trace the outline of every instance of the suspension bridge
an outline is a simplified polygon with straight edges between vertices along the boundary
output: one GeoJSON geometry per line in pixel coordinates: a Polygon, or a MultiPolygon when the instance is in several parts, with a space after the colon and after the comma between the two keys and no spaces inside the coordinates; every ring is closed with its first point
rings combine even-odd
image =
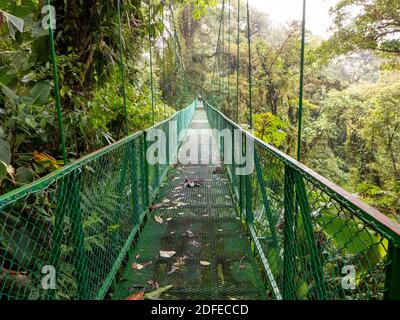
{"type": "MultiPolygon", "coordinates": [[[[0,197],[0,300],[33,299],[243,299],[287,300],[304,299],[317,300],[334,299],[400,299],[400,225],[299,162],[257,138],[230,119],[204,97],[202,102],[197,100],[168,119],[144,131],[138,132],[69,164],[63,136],[61,112],[59,118],[63,154],[66,165],[61,169],[0,197]],[[165,133],[166,163],[149,163],[147,155],[151,145],[148,138],[157,130],[165,133]],[[237,170],[241,165],[225,161],[225,153],[248,152],[251,141],[254,170],[246,175],[238,175],[237,170]],[[197,164],[173,162],[188,142],[191,151],[212,160],[209,164],[197,164]],[[202,134],[218,152],[203,153],[202,143],[190,137],[202,134]],[[227,150],[226,137],[215,135],[213,130],[231,132],[232,150],[227,150]],[[178,133],[187,131],[187,135],[170,135],[171,122],[176,124],[178,133]]],[[[50,31],[57,109],[61,110],[53,36],[50,31]]],[[[121,75],[124,75],[121,55],[121,75]]],[[[215,69],[222,64],[217,61],[215,69]]],[[[304,58],[304,36],[302,54],[304,58]]]]}

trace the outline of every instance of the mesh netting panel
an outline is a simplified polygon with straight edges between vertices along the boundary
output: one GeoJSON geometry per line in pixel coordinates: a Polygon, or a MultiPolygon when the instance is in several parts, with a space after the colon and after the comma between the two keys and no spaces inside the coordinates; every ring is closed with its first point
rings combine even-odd
{"type": "MultiPolygon", "coordinates": [[[[155,202],[155,210],[148,216],[148,220],[137,243],[130,251],[130,259],[115,291],[112,295],[112,299],[124,299],[141,291],[150,292],[156,287],[173,286],[160,296],[161,299],[263,299],[267,294],[257,266],[247,241],[247,237],[231,197],[227,175],[214,173],[218,165],[179,165],[171,171],[165,184],[155,202]],[[185,180],[202,181],[202,185],[191,187],[184,184],[185,180]],[[174,252],[170,258],[162,257],[162,252],[174,252]]],[[[205,112],[199,109],[195,114],[186,143],[191,144],[191,150],[196,149],[201,160],[202,156],[199,140],[191,140],[190,136],[196,136],[200,130],[210,130],[205,112]]],[[[211,131],[201,132],[212,140],[211,131]]],[[[213,155],[206,153],[210,160],[213,155]]]]}
{"type": "MultiPolygon", "coordinates": [[[[399,252],[400,226],[394,222],[300,164],[275,149],[252,137],[254,144],[255,169],[251,175],[239,177],[235,173],[235,165],[226,165],[234,194],[239,204],[242,216],[246,216],[247,226],[257,249],[258,257],[264,268],[269,288],[276,299],[382,299],[391,291],[398,290],[392,279],[397,259],[392,252],[399,252]]],[[[212,127],[221,130],[227,128],[238,129],[240,128],[209,105],[207,111],[212,127]]],[[[242,139],[250,136],[242,131],[242,139]]],[[[223,139],[219,145],[223,152],[223,139]]]]}
{"type": "MultiPolygon", "coordinates": [[[[167,171],[169,165],[147,166],[145,155],[146,146],[145,133],[138,133],[84,158],[34,183],[5,195],[0,198],[0,299],[86,299],[103,298],[116,274],[148,208],[148,204],[154,196],[154,192],[160,185],[160,179],[167,171]],[[55,289],[51,285],[50,278],[45,278],[46,274],[55,276],[55,289]],[[52,274],[50,268],[56,272],[52,274]]],[[[190,123],[195,107],[194,103],[154,129],[166,130],[170,121],[176,121],[179,128],[186,128],[190,123]]]]}

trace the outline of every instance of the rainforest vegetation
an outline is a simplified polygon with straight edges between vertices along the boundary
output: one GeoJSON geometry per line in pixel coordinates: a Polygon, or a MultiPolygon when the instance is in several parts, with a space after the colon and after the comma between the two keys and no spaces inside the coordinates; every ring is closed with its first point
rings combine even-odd
{"type": "MultiPolygon", "coordinates": [[[[150,56],[153,70],[155,123],[166,118],[192,101],[200,94],[235,120],[236,108],[236,70],[239,69],[239,122],[247,127],[249,119],[248,62],[246,1],[241,1],[241,15],[237,21],[237,1],[224,0],[225,12],[221,16],[222,0],[173,0],[148,2],[139,0],[121,0],[121,16],[115,0],[55,0],[56,24],[54,35],[63,119],[68,159],[72,161],[122,138],[124,134],[123,90],[125,90],[130,134],[153,125],[150,68],[150,56]],[[121,21],[122,42],[119,36],[119,17],[121,21]],[[121,69],[125,80],[122,87],[121,69]],[[124,66],[120,67],[120,53],[124,66]]],[[[330,10],[333,18],[332,35],[329,39],[319,38],[308,31],[306,36],[304,116],[303,120],[302,161],[317,172],[360,197],[394,219],[400,219],[400,4],[397,0],[341,0],[330,10]]],[[[42,25],[47,13],[41,10],[46,3],[42,0],[0,0],[0,165],[1,195],[62,167],[57,112],[54,96],[49,33],[42,25]]],[[[250,7],[252,98],[254,129],[257,136],[292,156],[296,153],[301,31],[301,22],[297,21],[284,25],[273,24],[267,14],[250,7]]]]}

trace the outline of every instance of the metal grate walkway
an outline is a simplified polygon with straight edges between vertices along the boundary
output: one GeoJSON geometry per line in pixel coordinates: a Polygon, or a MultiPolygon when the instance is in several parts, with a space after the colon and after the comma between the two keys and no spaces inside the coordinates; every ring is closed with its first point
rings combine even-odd
{"type": "Polygon", "coordinates": [[[198,108],[186,138],[178,153],[186,153],[189,146],[191,154],[202,160],[200,164],[179,164],[176,168],[172,168],[166,183],[160,191],[156,201],[156,209],[151,212],[136,244],[133,245],[129,253],[129,260],[125,269],[120,276],[114,291],[111,295],[112,299],[124,299],[141,291],[149,292],[172,285],[158,298],[171,300],[180,299],[264,299],[266,290],[261,279],[254,259],[246,239],[246,234],[238,217],[231,197],[226,173],[219,174],[213,171],[220,165],[218,152],[212,153],[206,146],[216,146],[216,140],[212,135],[204,108],[198,108]],[[204,185],[193,187],[184,186],[185,179],[201,181],[204,185]],[[173,254],[170,258],[161,257],[159,252],[173,254]],[[201,164],[206,159],[212,159],[212,164],[201,164]]]}

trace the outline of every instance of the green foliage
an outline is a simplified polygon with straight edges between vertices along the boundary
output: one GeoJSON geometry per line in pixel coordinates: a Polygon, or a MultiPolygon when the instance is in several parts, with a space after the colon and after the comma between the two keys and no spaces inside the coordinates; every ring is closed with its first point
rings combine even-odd
{"type": "Polygon", "coordinates": [[[255,135],[267,143],[272,145],[278,148],[285,144],[287,140],[288,131],[287,131],[290,125],[279,117],[269,112],[265,113],[259,113],[254,116],[254,123],[255,135]]]}
{"type": "MultiPolygon", "coordinates": [[[[400,52],[400,47],[399,32],[400,21],[398,13],[400,9],[398,1],[394,0],[342,0],[331,10],[334,20],[334,33],[332,38],[327,43],[329,49],[336,53],[344,53],[370,49],[378,52],[391,54],[400,52]]],[[[385,56],[396,60],[398,57],[394,56],[385,56]]]]}

